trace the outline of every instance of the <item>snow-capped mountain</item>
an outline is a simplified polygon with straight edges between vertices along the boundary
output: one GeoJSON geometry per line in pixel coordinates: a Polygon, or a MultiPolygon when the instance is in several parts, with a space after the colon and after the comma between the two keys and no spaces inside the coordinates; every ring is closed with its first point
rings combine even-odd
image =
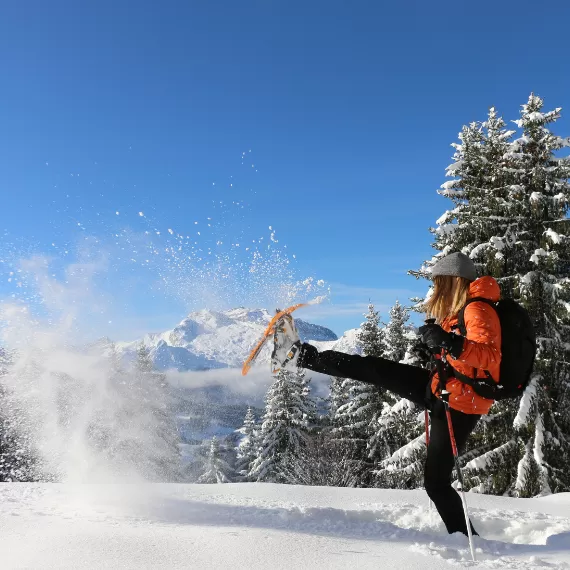
{"type": "MultiPolygon", "coordinates": [[[[249,352],[262,335],[272,317],[266,309],[255,309],[237,308],[222,312],[203,310],[191,313],[171,330],[160,333],[152,333],[137,341],[116,343],[117,349],[127,359],[132,358],[141,342],[150,349],[150,354],[156,367],[161,370],[174,369],[181,371],[236,367],[240,367],[249,352]]],[[[307,322],[301,319],[295,319],[300,336],[303,341],[313,343],[321,348],[343,350],[347,352],[355,351],[354,331],[349,331],[339,340],[333,331],[325,327],[307,322]]],[[[269,359],[271,347],[269,342],[259,357],[260,361],[269,359]]]]}
{"type": "Polygon", "coordinates": [[[321,351],[328,350],[332,350],[349,354],[361,354],[361,349],[357,341],[357,335],[360,330],[359,328],[347,330],[340,339],[325,341],[310,341],[310,343],[317,347],[321,351]]]}

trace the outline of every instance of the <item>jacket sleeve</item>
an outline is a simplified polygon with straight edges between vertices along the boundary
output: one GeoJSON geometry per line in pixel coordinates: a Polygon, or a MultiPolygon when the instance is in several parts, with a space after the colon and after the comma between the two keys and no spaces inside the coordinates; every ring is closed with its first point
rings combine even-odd
{"type": "Polygon", "coordinates": [[[456,360],[464,362],[468,365],[478,369],[487,370],[500,362],[501,354],[501,330],[499,318],[496,311],[486,303],[480,302],[473,302],[466,307],[464,315],[465,327],[467,332],[464,343],[463,351],[456,360]]]}

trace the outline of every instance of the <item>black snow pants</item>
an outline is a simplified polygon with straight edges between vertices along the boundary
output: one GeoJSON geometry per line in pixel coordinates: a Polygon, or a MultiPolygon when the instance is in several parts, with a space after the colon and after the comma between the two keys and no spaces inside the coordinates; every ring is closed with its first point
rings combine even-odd
{"type": "MultiPolygon", "coordinates": [[[[312,345],[304,344],[298,361],[302,367],[320,373],[366,382],[388,390],[429,410],[431,417],[431,429],[424,474],[424,487],[437,509],[449,533],[460,532],[467,534],[467,530],[461,498],[451,485],[454,461],[445,411],[443,402],[431,394],[429,389],[430,375],[426,369],[394,362],[383,358],[352,355],[331,351],[318,352],[312,345]]],[[[467,439],[479,420],[480,415],[467,414],[451,409],[452,424],[459,454],[464,449],[467,439]]]]}

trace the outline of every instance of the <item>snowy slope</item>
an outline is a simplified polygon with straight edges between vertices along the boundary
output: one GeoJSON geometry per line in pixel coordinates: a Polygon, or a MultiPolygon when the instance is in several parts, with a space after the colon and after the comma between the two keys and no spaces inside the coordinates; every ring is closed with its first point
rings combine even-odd
{"type": "MultiPolygon", "coordinates": [[[[111,485],[1,484],[0,489],[0,525],[2,529],[2,568],[117,569],[194,568],[199,569],[242,568],[279,570],[352,568],[424,570],[471,566],[466,537],[446,535],[436,514],[430,513],[424,492],[369,489],[348,489],[265,484],[202,485],[111,485]]],[[[475,537],[479,568],[508,569],[561,569],[570,567],[570,494],[528,500],[469,494],[475,526],[485,538],[475,537]]]]}
{"type": "MultiPolygon", "coordinates": [[[[142,341],[150,350],[152,360],[160,370],[175,369],[182,371],[191,370],[201,370],[241,366],[246,356],[262,335],[272,316],[266,309],[254,309],[238,308],[223,312],[204,310],[191,313],[173,329],[165,332],[148,334],[142,339],[132,342],[119,342],[116,349],[128,359],[133,358],[137,348],[142,341]]],[[[336,335],[327,328],[296,319],[297,325],[302,341],[337,341],[336,335]]],[[[268,360],[271,347],[267,346],[260,357],[261,361],[268,360]]]]}

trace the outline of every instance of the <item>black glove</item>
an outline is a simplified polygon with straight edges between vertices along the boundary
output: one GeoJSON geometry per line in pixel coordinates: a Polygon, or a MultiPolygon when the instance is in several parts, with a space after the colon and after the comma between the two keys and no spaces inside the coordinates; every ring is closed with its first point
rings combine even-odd
{"type": "Polygon", "coordinates": [[[463,351],[464,341],[464,337],[453,333],[447,332],[439,325],[432,323],[424,325],[418,329],[420,335],[423,343],[433,352],[439,352],[439,349],[444,349],[455,359],[459,357],[463,351]]]}
{"type": "Polygon", "coordinates": [[[410,348],[410,352],[415,358],[417,362],[420,366],[425,367],[430,363],[432,355],[431,351],[428,348],[419,338],[410,348]]]}

